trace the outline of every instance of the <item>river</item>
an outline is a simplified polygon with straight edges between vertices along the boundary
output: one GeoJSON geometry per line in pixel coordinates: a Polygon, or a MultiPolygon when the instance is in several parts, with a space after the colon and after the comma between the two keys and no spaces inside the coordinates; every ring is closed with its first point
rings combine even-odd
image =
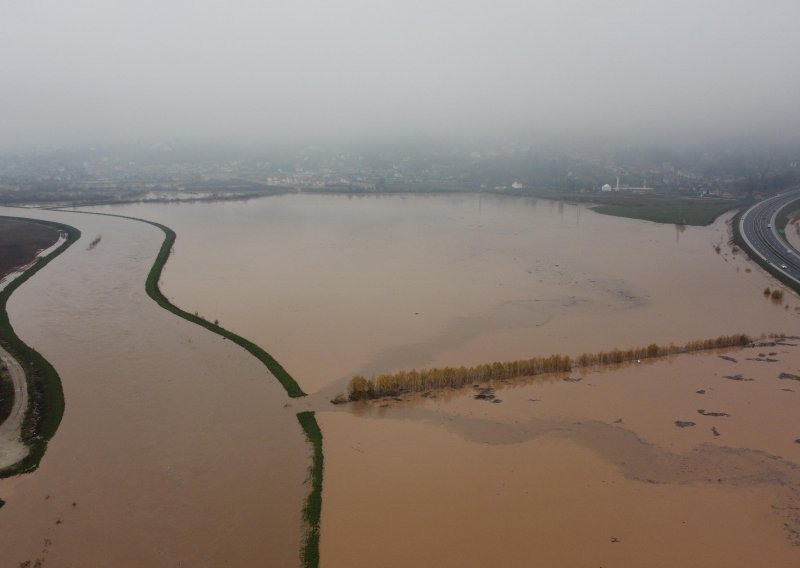
{"type": "MultiPolygon", "coordinates": [[[[236,345],[166,312],[145,295],[144,281],[164,236],[158,228],[138,222],[92,215],[25,210],[25,215],[70,224],[80,229],[84,237],[12,295],[7,309],[18,336],[41,352],[59,370],[67,403],[63,421],[36,473],[0,481],[0,494],[7,504],[0,511],[0,542],[5,563],[43,560],[53,566],[235,566],[256,565],[287,566],[298,564],[302,526],[300,516],[309,451],[284,391],[257,360],[236,345]],[[86,246],[98,235],[102,241],[90,251],[86,246]]],[[[19,209],[0,209],[1,214],[21,215],[19,209]]]]}

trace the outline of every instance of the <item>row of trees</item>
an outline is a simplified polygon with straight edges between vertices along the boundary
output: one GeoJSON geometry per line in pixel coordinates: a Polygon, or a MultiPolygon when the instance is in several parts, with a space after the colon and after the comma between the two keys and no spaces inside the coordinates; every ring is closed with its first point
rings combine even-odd
{"type": "Polygon", "coordinates": [[[469,367],[451,367],[404,371],[378,375],[368,379],[361,375],[353,376],[348,385],[349,399],[353,401],[392,396],[412,392],[421,392],[446,388],[459,388],[470,384],[495,380],[505,380],[549,373],[568,372],[574,367],[585,367],[615,364],[704,350],[744,346],[753,342],[752,338],[744,334],[734,334],[710,339],[693,341],[680,345],[672,344],[661,346],[654,344],[644,347],[623,350],[617,349],[603,352],[585,353],[573,360],[570,356],[557,354],[552,356],[486,364],[469,367]]]}
{"type": "Polygon", "coordinates": [[[723,335],[712,339],[690,341],[682,345],[670,344],[662,347],[656,344],[651,344],[646,347],[633,348],[625,350],[615,349],[608,351],[582,354],[576,360],[576,366],[581,367],[616,364],[671,355],[714,349],[746,346],[754,340],[746,334],[723,335]]]}
{"type": "Polygon", "coordinates": [[[569,371],[572,367],[572,358],[564,355],[552,355],[552,356],[504,362],[496,362],[469,367],[451,367],[406,371],[389,374],[384,374],[368,379],[360,375],[354,376],[349,383],[348,390],[350,400],[360,400],[390,396],[410,392],[420,392],[445,388],[459,388],[471,383],[495,380],[502,380],[548,373],[569,371]]]}

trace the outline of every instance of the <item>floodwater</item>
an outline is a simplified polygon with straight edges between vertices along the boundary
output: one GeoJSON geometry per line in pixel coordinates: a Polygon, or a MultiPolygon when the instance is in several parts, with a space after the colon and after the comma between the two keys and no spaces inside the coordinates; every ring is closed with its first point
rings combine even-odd
{"type": "Polygon", "coordinates": [[[289,195],[247,202],[137,205],[102,209],[161,221],[177,230],[176,255],[169,265],[163,289],[172,300],[258,342],[290,370],[312,397],[324,435],[325,464],[321,551],[322,566],[642,566],[795,566],[800,562],[798,501],[800,450],[796,421],[800,383],[777,378],[780,371],[800,376],[800,353],[792,344],[728,352],[737,363],[707,353],[577,375],[574,382],[551,376],[496,390],[500,404],[472,399],[472,390],[334,407],[325,402],[352,375],[431,365],[462,364],[713,337],[724,333],[790,331],[798,328],[798,297],[788,292],[781,304],[763,298],[763,287],[776,285],[754,264],[728,247],[727,217],[708,228],[679,228],[597,215],[585,207],[519,198],[476,196],[409,196],[367,197],[289,195]],[[676,420],[695,424],[681,429],[676,420]]]}
{"type": "MultiPolygon", "coordinates": [[[[145,293],[144,282],[164,236],[159,229],[142,223],[102,216],[26,210],[25,215],[68,223],[82,230],[82,238],[12,295],[8,305],[11,322],[22,339],[37,349],[59,370],[67,405],[62,423],[37,472],[0,481],[0,496],[7,502],[0,512],[0,546],[3,566],[35,565],[54,566],[290,566],[299,564],[302,502],[308,490],[304,485],[310,452],[284,391],[259,362],[239,347],[158,307],[145,293]],[[86,246],[98,235],[102,241],[89,251],[86,246]]],[[[20,210],[0,209],[0,213],[20,215],[20,210]]]]}
{"type": "Polygon", "coordinates": [[[708,353],[575,376],[577,382],[543,378],[495,391],[501,403],[473,400],[471,389],[409,400],[334,407],[326,402],[353,374],[446,364],[455,365],[712,337],[722,334],[797,330],[799,299],[789,292],[779,304],[763,297],[764,286],[776,286],[756,265],[730,249],[725,218],[708,228],[681,228],[599,215],[582,206],[523,198],[475,195],[362,197],[289,195],[241,202],[154,204],[100,207],[95,210],[152,219],[172,227],[179,235],[161,287],[173,302],[253,340],[278,359],[312,397],[291,403],[264,369],[241,349],[158,308],[144,293],[143,281],[162,238],[158,229],[131,221],[84,215],[38,213],[79,227],[87,241],[102,233],[102,242],[88,252],[83,239],[12,296],[11,321],[61,372],[67,400],[66,415],[39,472],[0,484],[0,544],[20,561],[48,557],[57,565],[214,565],[296,565],[308,451],[293,412],[315,407],[323,431],[325,459],[321,552],[322,566],[649,565],[797,566],[799,432],[795,432],[800,382],[777,378],[780,371],[800,376],[800,355],[791,344],[730,352],[736,363],[708,353]]]}
{"type": "Polygon", "coordinates": [[[584,206],[505,196],[325,196],[300,194],[237,202],[154,204],[106,207],[101,210],[156,220],[175,229],[179,236],[164,278],[164,293],[182,308],[214,320],[263,346],[310,392],[325,390],[329,396],[344,389],[348,377],[423,366],[464,365],[561,353],[576,355],[586,351],[685,341],[739,332],[755,334],[789,331],[800,324],[794,309],[800,304],[794,295],[783,305],[772,304],[762,296],[765,280],[754,264],[724,246],[728,238],[724,219],[709,228],[679,227],[598,215],[584,206]]]}
{"type": "Polygon", "coordinates": [[[797,566],[800,562],[800,434],[800,348],[796,339],[782,345],[726,351],[736,362],[720,358],[718,353],[684,355],[650,363],[574,375],[566,382],[563,375],[496,386],[497,403],[474,399],[472,389],[348,406],[347,410],[319,415],[327,444],[321,555],[323,566],[609,566],[700,567],[797,566]],[[783,371],[796,375],[796,379],[778,378],[783,371]],[[694,423],[680,429],[675,421],[694,423]]]}

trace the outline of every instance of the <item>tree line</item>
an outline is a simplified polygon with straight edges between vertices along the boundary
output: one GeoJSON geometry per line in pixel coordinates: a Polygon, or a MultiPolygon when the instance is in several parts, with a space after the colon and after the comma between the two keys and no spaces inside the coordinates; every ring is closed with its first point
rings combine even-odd
{"type": "Polygon", "coordinates": [[[469,367],[446,367],[381,374],[368,379],[361,375],[353,376],[348,385],[348,394],[351,401],[377,398],[415,392],[422,392],[446,388],[459,388],[470,384],[495,380],[504,380],[550,373],[568,372],[574,368],[609,365],[712,349],[747,346],[754,340],[746,334],[722,335],[713,339],[697,340],[678,345],[672,343],[666,346],[654,344],[636,348],[585,353],[573,360],[570,356],[557,354],[546,357],[536,357],[530,359],[488,363],[469,367]]]}

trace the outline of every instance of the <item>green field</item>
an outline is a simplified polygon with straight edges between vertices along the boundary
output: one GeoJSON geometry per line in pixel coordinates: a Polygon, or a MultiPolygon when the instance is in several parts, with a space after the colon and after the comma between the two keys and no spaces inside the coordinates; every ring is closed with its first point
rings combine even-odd
{"type": "Polygon", "coordinates": [[[598,197],[599,204],[593,210],[602,214],[639,219],[661,223],[704,226],[710,224],[720,215],[741,205],[739,201],[716,199],[698,199],[655,196],[616,196],[607,200],[598,197]]]}

